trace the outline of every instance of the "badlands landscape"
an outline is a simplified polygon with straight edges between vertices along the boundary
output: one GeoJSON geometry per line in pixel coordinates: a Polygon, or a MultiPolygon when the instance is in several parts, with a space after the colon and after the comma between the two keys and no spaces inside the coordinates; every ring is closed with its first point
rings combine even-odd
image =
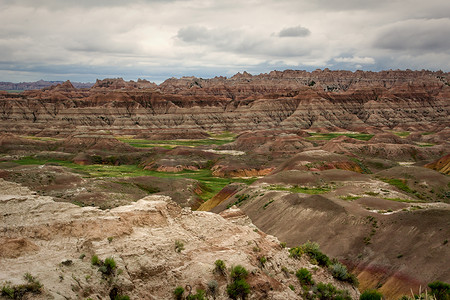
{"type": "Polygon", "coordinates": [[[373,72],[331,71],[327,69],[310,72],[289,70],[256,75],[245,72],[232,76],[206,79],[193,77],[171,78],[158,85],[146,80],[126,81],[120,78],[98,80],[91,88],[75,88],[70,81],[37,90],[18,92],[0,91],[0,297],[23,299],[357,299],[368,289],[382,293],[386,299],[408,298],[433,291],[427,284],[438,281],[444,286],[450,282],[450,74],[443,72],[396,70],[373,72]]]}

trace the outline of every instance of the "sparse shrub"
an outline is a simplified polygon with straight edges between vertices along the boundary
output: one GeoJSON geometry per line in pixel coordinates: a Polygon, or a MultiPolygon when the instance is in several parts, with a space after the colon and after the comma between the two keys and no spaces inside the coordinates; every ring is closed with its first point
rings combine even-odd
{"type": "Polygon", "coordinates": [[[231,271],[231,275],[232,281],[233,282],[228,285],[227,286],[227,292],[230,298],[233,299],[238,299],[239,297],[242,299],[246,299],[247,296],[250,292],[250,285],[244,280],[246,279],[248,275],[248,271],[242,266],[240,265],[236,265],[238,266],[233,267],[231,271]]]}
{"type": "Polygon", "coordinates": [[[265,263],[267,262],[267,258],[264,256],[262,256],[258,258],[259,261],[262,267],[264,267],[265,263]]]}
{"type": "Polygon", "coordinates": [[[297,270],[296,274],[295,274],[299,281],[301,285],[304,285],[309,286],[315,283],[314,282],[312,279],[312,276],[310,272],[305,268],[300,268],[302,269],[297,270]]]}
{"type": "Polygon", "coordinates": [[[331,283],[327,284],[322,283],[318,283],[314,288],[313,291],[318,298],[318,299],[325,300],[351,300],[351,298],[347,290],[339,290],[333,285],[331,283]]]}
{"type": "Polygon", "coordinates": [[[295,287],[291,284],[290,283],[289,288],[293,291],[295,291],[295,287]]]}
{"type": "Polygon", "coordinates": [[[383,299],[383,295],[379,292],[376,290],[371,289],[364,291],[360,296],[359,300],[379,300],[383,299]]]}
{"type": "Polygon", "coordinates": [[[93,255],[91,259],[91,264],[97,266],[101,265],[101,261],[97,255],[93,255]]]}
{"type": "Polygon", "coordinates": [[[208,289],[208,294],[213,297],[214,300],[216,296],[218,291],[218,282],[216,280],[212,280],[207,283],[208,289]]]}
{"type": "Polygon", "coordinates": [[[307,241],[307,242],[302,245],[301,247],[304,253],[308,254],[312,259],[316,260],[319,265],[327,267],[331,264],[331,262],[327,255],[326,255],[320,251],[319,244],[314,242],[307,241]]]}
{"type": "Polygon", "coordinates": [[[226,266],[224,262],[225,261],[223,261],[219,259],[215,261],[215,267],[214,271],[220,274],[225,275],[226,273],[226,266]]]}
{"type": "Polygon", "coordinates": [[[342,281],[346,281],[348,277],[348,272],[347,267],[340,263],[336,263],[330,266],[330,270],[332,274],[333,277],[337,279],[342,281]]]}
{"type": "Polygon", "coordinates": [[[186,300],[206,300],[205,291],[201,289],[197,289],[197,293],[195,294],[191,294],[186,297],[186,300]]]}
{"type": "Polygon", "coordinates": [[[184,290],[184,288],[180,286],[176,287],[173,293],[175,298],[175,299],[180,300],[183,298],[184,290]]]}
{"type": "Polygon", "coordinates": [[[435,300],[449,300],[450,298],[450,284],[445,283],[440,281],[435,281],[433,282],[428,284],[428,286],[431,290],[431,294],[437,299],[435,300]]]}
{"type": "Polygon", "coordinates": [[[13,299],[22,299],[26,293],[32,293],[37,294],[41,293],[42,284],[33,276],[29,273],[25,273],[24,278],[28,283],[17,285],[11,285],[7,282],[1,289],[1,295],[13,299]]]}
{"type": "Polygon", "coordinates": [[[111,236],[107,238],[107,239],[110,244],[113,240],[113,236],[112,238],[111,236]]]}
{"type": "Polygon", "coordinates": [[[287,267],[283,266],[282,265],[281,271],[286,275],[284,276],[289,277],[289,273],[290,273],[287,267]]]}
{"type": "Polygon", "coordinates": [[[303,252],[303,251],[302,247],[298,246],[300,247],[294,247],[290,249],[289,250],[290,255],[288,256],[296,259],[298,259],[302,256],[303,252]]]}
{"type": "Polygon", "coordinates": [[[280,245],[281,248],[286,248],[286,244],[287,246],[286,242],[281,242],[280,245]]]}
{"type": "Polygon", "coordinates": [[[84,253],[80,255],[79,258],[79,259],[83,260],[84,259],[86,255],[84,253]]]}
{"type": "Polygon", "coordinates": [[[236,280],[235,280],[227,286],[227,293],[231,299],[236,299],[240,298],[245,300],[250,292],[250,285],[244,280],[246,279],[238,279],[236,280]]]}
{"type": "Polygon", "coordinates": [[[114,300],[130,300],[130,297],[126,295],[119,295],[115,297],[114,300]]]}
{"type": "Polygon", "coordinates": [[[184,243],[178,240],[176,240],[175,243],[175,250],[176,252],[180,252],[185,249],[184,247],[184,243]]]}
{"type": "Polygon", "coordinates": [[[244,266],[238,265],[231,269],[231,276],[232,280],[245,279],[248,275],[248,271],[243,267],[244,266]]]}
{"type": "Polygon", "coordinates": [[[109,258],[106,258],[103,264],[99,269],[104,275],[109,275],[113,274],[116,268],[116,264],[115,260],[111,257],[107,257],[109,258]]]}

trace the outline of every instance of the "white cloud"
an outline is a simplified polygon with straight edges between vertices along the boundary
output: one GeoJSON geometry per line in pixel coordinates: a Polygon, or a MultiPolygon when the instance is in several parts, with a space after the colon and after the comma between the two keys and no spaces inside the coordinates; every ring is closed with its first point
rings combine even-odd
{"type": "Polygon", "coordinates": [[[365,65],[371,65],[375,64],[375,62],[374,58],[370,57],[364,57],[355,56],[351,57],[338,57],[333,59],[337,62],[344,63],[362,64],[365,65]]]}

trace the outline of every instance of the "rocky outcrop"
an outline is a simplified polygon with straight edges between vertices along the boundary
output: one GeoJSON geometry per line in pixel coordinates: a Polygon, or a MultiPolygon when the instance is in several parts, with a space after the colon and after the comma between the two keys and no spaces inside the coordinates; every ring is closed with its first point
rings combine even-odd
{"type": "Polygon", "coordinates": [[[225,288],[230,281],[229,270],[230,266],[243,265],[249,272],[247,280],[250,286],[250,299],[303,299],[297,292],[302,290],[297,278],[289,273],[303,267],[309,269],[315,282],[332,283],[340,289],[347,289],[353,299],[357,299],[360,293],[348,284],[334,280],[328,270],[314,265],[304,257],[297,259],[291,258],[287,249],[283,249],[277,239],[258,230],[239,209],[232,209],[221,215],[205,212],[194,212],[179,207],[166,196],[149,196],[132,204],[104,211],[91,207],[81,208],[71,204],[53,202],[51,198],[34,195],[27,189],[0,179],[0,206],[2,231],[0,235],[0,282],[8,281],[13,286],[23,283],[23,274],[30,273],[42,283],[41,294],[37,299],[66,299],[91,298],[106,299],[115,295],[129,295],[131,299],[171,299],[176,286],[192,287],[192,293],[199,289],[208,290],[208,283],[214,281],[215,299],[229,299],[225,288]],[[98,255],[100,263],[111,257],[116,265],[110,270],[91,263],[92,255],[98,255]],[[213,271],[217,259],[223,260],[228,268],[222,274],[213,271]],[[288,286],[294,286],[295,292],[288,286]]]}
{"type": "Polygon", "coordinates": [[[443,127],[448,126],[450,88],[447,81],[448,74],[440,72],[416,71],[351,72],[326,70],[310,72],[288,70],[283,72],[276,71],[261,75],[238,74],[230,78],[221,77],[202,79],[192,77],[170,78],[158,86],[147,81],[127,82],[120,78],[99,80],[90,90],[72,90],[66,82],[57,88],[25,92],[21,94],[0,94],[0,129],[8,132],[32,134],[67,134],[74,128],[88,127],[95,130],[107,129],[116,134],[129,134],[136,135],[158,129],[172,129],[190,131],[235,131],[276,129],[287,130],[297,130],[301,128],[360,129],[365,127],[422,129],[433,124],[443,127]],[[13,128],[7,125],[12,122],[19,125],[13,128]]]}

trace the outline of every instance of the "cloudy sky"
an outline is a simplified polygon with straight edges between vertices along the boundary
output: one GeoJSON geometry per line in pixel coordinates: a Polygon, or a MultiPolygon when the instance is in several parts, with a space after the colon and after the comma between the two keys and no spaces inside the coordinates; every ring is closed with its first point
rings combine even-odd
{"type": "Polygon", "coordinates": [[[142,78],[160,82],[169,77],[194,76],[209,78],[217,75],[228,76],[244,71],[256,74],[273,70],[296,69],[312,70],[320,68],[356,70],[411,69],[422,69],[450,71],[450,0],[245,0],[0,0],[0,81],[67,80],[91,82],[97,78],[122,77],[128,80],[142,78]]]}

